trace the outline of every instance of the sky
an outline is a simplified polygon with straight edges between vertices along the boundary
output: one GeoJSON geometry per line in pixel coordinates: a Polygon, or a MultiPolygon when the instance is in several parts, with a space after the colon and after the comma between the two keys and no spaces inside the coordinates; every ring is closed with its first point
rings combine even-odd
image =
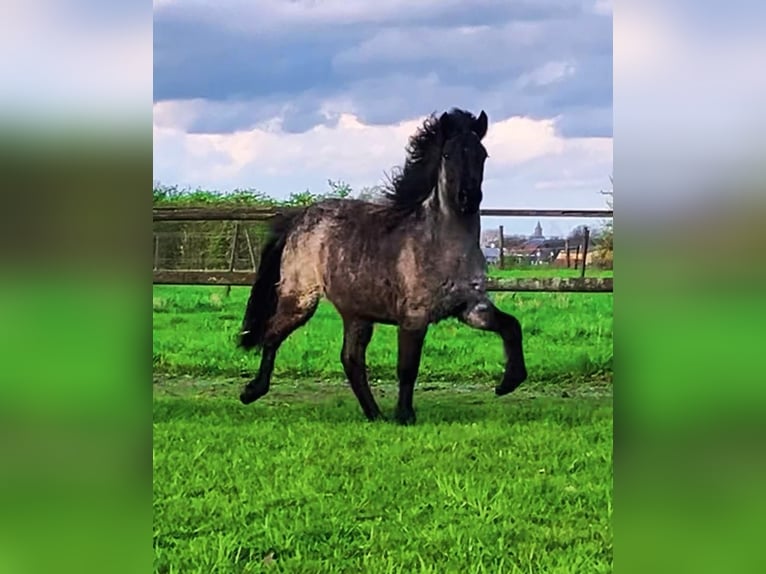
{"type": "MultiPolygon", "coordinates": [[[[610,0],[438,0],[373,2],[366,0],[154,0],[154,179],[164,184],[222,190],[253,188],[278,198],[302,191],[325,192],[328,179],[346,181],[355,191],[382,183],[394,167],[403,164],[406,141],[428,115],[456,107],[489,114],[483,207],[526,208],[607,208],[602,190],[612,189],[612,9],[610,0]]],[[[537,218],[483,218],[485,229],[503,224],[508,233],[531,234],[537,218]]],[[[542,218],[544,235],[564,235],[581,222],[598,226],[599,220],[542,218]]]]}

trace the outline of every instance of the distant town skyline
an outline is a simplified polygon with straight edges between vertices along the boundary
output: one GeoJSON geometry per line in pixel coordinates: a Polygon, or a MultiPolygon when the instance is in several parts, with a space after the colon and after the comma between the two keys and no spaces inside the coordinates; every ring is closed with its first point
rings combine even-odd
{"type": "MultiPolygon", "coordinates": [[[[498,229],[502,225],[506,236],[513,235],[532,236],[535,226],[539,220],[545,238],[565,238],[576,228],[581,225],[585,225],[595,232],[603,228],[607,219],[595,218],[551,218],[529,217],[508,217],[504,218],[492,217],[482,217],[481,224],[482,231],[498,229]]],[[[609,209],[605,204],[602,209],[609,209]]]]}

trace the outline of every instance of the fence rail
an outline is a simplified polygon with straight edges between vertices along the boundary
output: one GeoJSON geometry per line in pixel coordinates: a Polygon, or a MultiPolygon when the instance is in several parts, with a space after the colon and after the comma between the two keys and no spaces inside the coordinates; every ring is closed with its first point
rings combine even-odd
{"type": "MultiPolygon", "coordinates": [[[[613,277],[585,277],[584,260],[580,277],[520,278],[489,278],[487,284],[488,291],[521,292],[575,292],[608,293],[613,292],[613,277]]],[[[158,239],[155,235],[155,268],[153,272],[153,283],[168,285],[202,285],[251,286],[255,279],[255,271],[235,271],[233,254],[236,250],[239,233],[238,222],[234,232],[231,251],[232,256],[228,270],[169,270],[156,268],[157,263],[158,239]]],[[[216,206],[214,207],[153,207],[153,221],[158,222],[181,221],[265,221],[277,215],[281,211],[277,209],[244,206],[240,207],[216,206]]],[[[508,217],[567,217],[590,218],[613,218],[613,210],[510,209],[497,209],[489,208],[480,210],[481,216],[508,217]]],[[[252,252],[252,247],[248,242],[248,247],[252,252]]]]}
{"type": "Polygon", "coordinates": [[[244,207],[154,207],[153,212],[153,221],[260,221],[269,219],[281,211],[269,208],[244,207]]]}
{"type": "MultiPolygon", "coordinates": [[[[157,207],[153,209],[153,221],[260,221],[268,219],[279,213],[279,209],[252,207],[157,207]]],[[[613,218],[613,210],[570,210],[548,209],[517,209],[487,208],[480,210],[480,216],[507,217],[566,217],[589,218],[613,218]]]]}
{"type": "MultiPolygon", "coordinates": [[[[577,277],[573,278],[488,278],[487,289],[491,291],[536,292],[613,292],[613,278],[577,277]]],[[[255,279],[255,273],[242,271],[188,270],[154,270],[154,283],[168,285],[195,285],[248,286],[252,285],[255,279]]]]}

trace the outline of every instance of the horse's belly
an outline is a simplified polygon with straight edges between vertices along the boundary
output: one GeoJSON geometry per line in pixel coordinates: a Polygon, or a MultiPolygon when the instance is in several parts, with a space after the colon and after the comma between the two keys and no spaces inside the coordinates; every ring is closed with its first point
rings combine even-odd
{"type": "Polygon", "coordinates": [[[325,285],[325,296],[338,310],[341,314],[352,315],[372,321],[384,323],[393,323],[397,320],[396,295],[388,280],[381,278],[371,280],[351,273],[345,276],[329,278],[325,285]]]}

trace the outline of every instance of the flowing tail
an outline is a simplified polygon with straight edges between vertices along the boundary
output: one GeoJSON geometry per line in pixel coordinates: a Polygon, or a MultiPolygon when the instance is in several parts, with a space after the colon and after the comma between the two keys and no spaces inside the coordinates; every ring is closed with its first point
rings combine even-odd
{"type": "Polygon", "coordinates": [[[297,217],[302,214],[302,210],[288,214],[278,214],[271,222],[270,236],[262,250],[254,284],[253,284],[243,320],[238,346],[247,350],[263,346],[268,322],[275,313],[278,305],[278,287],[281,277],[281,261],[287,237],[297,217]]]}

